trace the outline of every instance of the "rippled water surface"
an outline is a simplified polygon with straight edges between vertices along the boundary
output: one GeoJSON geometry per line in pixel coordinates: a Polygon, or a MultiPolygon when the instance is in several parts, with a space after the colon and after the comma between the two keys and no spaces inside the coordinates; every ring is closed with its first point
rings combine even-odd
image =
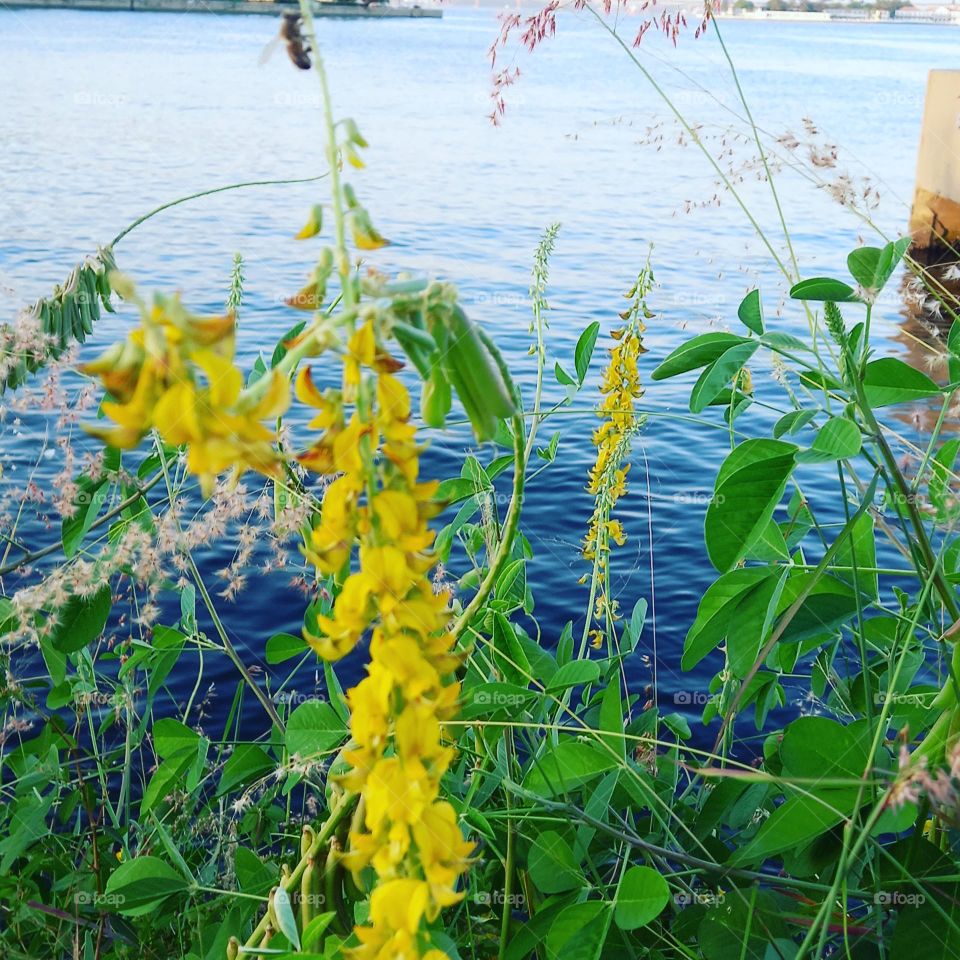
{"type": "MultiPolygon", "coordinates": [[[[355,117],[369,141],[368,169],[351,177],[393,245],[376,258],[382,267],[427,272],[457,283],[469,312],[491,329],[528,394],[533,378],[526,297],[532,252],[544,227],[556,219],[563,224],[551,270],[550,354],[570,367],[575,337],[594,318],[608,331],[651,244],[659,288],[651,299],[659,314],[647,330],[648,370],[687,334],[735,323],[736,304],[751,285],[761,283],[770,326],[800,334],[807,328],[801,312],[788,304],[769,252],[694,146],[681,144],[671,113],[616,43],[587,18],[561,17],[557,36],[531,57],[520,55],[521,79],[507,93],[506,122],[497,130],[490,122],[488,47],[498,32],[492,11],[451,9],[439,20],[322,20],[322,40],[340,114],[355,117]]],[[[257,61],[276,26],[265,17],[0,10],[0,288],[7,317],[61,280],[77,260],[147,210],[180,195],[237,181],[311,176],[322,170],[317,78],[294,70],[280,51],[262,67],[257,61]]],[[[816,178],[867,177],[881,196],[874,222],[890,236],[906,227],[927,70],[955,65],[957,30],[909,25],[724,23],[722,31],[760,128],[775,136],[789,134],[838,148],[838,166],[785,170],[777,177],[802,273],[842,271],[846,253],[870,230],[836,203],[816,178]]],[[[615,586],[623,608],[646,596],[657,608],[640,650],[656,654],[663,701],[698,688],[678,667],[682,639],[711,575],[702,542],[702,510],[728,437],[715,413],[712,429],[683,420],[690,381],[652,384],[644,401],[652,417],[633,455],[632,494],[622,505],[629,541],[619,554],[615,586]]],[[[179,289],[198,311],[221,307],[235,250],[245,257],[247,282],[240,351],[248,365],[292,323],[280,299],[300,287],[312,254],[291,238],[309,205],[324,196],[321,184],[246,189],[178,207],[151,220],[117,245],[117,261],[146,288],[179,289]]],[[[525,507],[524,528],[537,554],[531,572],[546,643],[585,605],[577,546],[592,505],[584,488],[591,418],[565,413],[559,459],[532,484],[525,507]]],[[[638,55],[714,151],[734,150],[735,178],[778,255],[787,257],[775,214],[742,135],[741,108],[715,36],[695,41],[691,33],[675,49],[649,34],[638,55]]],[[[245,593],[222,609],[225,623],[250,662],[260,662],[265,638],[279,630],[298,631],[303,601],[284,579],[252,573],[245,593]]],[[[4,484],[23,484],[50,421],[28,412],[3,435],[4,484]]],[[[426,468],[439,477],[452,473],[470,438],[454,431],[435,439],[426,468]]],[[[898,353],[907,351],[898,303],[883,305],[881,330],[898,353]]],[[[124,333],[132,317],[122,314],[102,321],[90,350],[124,333]]],[[[205,678],[229,689],[236,679],[228,662],[207,662],[205,678]]],[[[173,687],[193,687],[197,664],[182,662],[173,687]]],[[[831,479],[814,469],[805,482],[813,500],[831,479]]],[[[771,396],[769,370],[754,370],[761,396],[771,396]]],[[[776,151],[788,163],[810,156],[803,147],[776,151]]],[[[220,547],[203,559],[215,571],[229,555],[220,547]]],[[[751,415],[758,431],[776,414],[757,407],[751,415]]],[[[630,673],[641,684],[650,673],[637,658],[630,673]]],[[[588,391],[573,404],[581,411],[594,402],[588,391]]],[[[639,23],[627,20],[624,34],[631,39],[639,23]]]]}

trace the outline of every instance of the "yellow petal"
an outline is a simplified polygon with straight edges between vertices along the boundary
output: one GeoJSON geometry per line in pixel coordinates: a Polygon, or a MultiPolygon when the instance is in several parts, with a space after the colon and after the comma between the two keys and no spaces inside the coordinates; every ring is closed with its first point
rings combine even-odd
{"type": "Polygon", "coordinates": [[[178,446],[198,439],[202,436],[196,410],[196,391],[190,382],[181,382],[168,389],[156,404],[153,413],[154,424],[165,441],[178,446]]]}
{"type": "Polygon", "coordinates": [[[252,416],[258,420],[277,417],[281,415],[288,409],[290,402],[289,380],[279,370],[272,370],[270,377],[270,383],[266,392],[252,412],[252,416]]]}
{"type": "Polygon", "coordinates": [[[235,403],[242,389],[242,374],[231,362],[209,350],[199,350],[192,355],[192,359],[204,372],[209,380],[210,400],[211,404],[216,407],[230,407],[235,403]]]}
{"type": "Polygon", "coordinates": [[[304,240],[315,236],[322,230],[322,206],[318,204],[313,206],[306,224],[304,226],[294,238],[298,240],[304,240]]]}

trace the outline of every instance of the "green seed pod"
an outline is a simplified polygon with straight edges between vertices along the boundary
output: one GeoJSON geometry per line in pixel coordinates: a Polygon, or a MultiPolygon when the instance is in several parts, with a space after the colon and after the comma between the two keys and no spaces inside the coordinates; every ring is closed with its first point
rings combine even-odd
{"type": "Polygon", "coordinates": [[[451,408],[452,398],[450,384],[440,365],[435,364],[429,378],[422,384],[421,399],[421,417],[427,426],[435,428],[442,428],[445,424],[446,417],[451,408]]]}

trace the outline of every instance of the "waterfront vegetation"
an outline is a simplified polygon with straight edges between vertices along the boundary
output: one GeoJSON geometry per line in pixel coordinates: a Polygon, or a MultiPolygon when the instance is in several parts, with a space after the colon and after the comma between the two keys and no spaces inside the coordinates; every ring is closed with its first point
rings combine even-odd
{"type": "MultiPolygon", "coordinates": [[[[960,943],[958,863],[960,556],[955,389],[960,385],[960,325],[944,283],[910,256],[908,240],[881,237],[850,252],[846,277],[812,276],[795,257],[787,222],[764,228],[721,163],[604,12],[578,0],[665,100],[767,249],[806,335],[786,334],[764,309],[778,291],[750,289],[723,329],[692,336],[656,365],[646,362],[645,331],[658,317],[657,250],[627,278],[611,324],[587,326],[569,357],[551,347],[549,266],[560,225],[548,226],[531,257],[529,395],[517,389],[490,332],[468,318],[453,283],[377,270],[384,239],[359,187],[368,131],[334,111],[308,5],[301,26],[321,95],[325,157],[314,188],[327,190],[298,224],[308,282],[290,295],[276,344],[248,370],[234,362],[244,308],[242,259],[237,258],[223,314],[207,317],[122,271],[122,233],[5,330],[5,389],[32,390],[49,366],[61,380],[74,342],[97,338],[101,310],[124,309],[130,332],[78,366],[97,390],[86,428],[103,452],[68,464],[62,526],[55,543],[24,544],[12,528],[3,557],[4,718],[0,778],[0,943],[9,958],[356,958],[360,960],[596,960],[600,958],[953,958],[960,943]],[[715,571],[681,651],[655,651],[648,598],[615,595],[610,560],[627,537],[619,513],[638,476],[632,470],[661,381],[690,374],[689,418],[730,438],[705,516],[702,563],[715,571]],[[582,580],[564,596],[535,596],[525,572],[533,553],[522,510],[525,485],[563,456],[559,424],[565,412],[593,408],[595,463],[583,485],[595,508],[582,538],[582,580]],[[223,597],[240,588],[255,542],[303,575],[303,632],[262,638],[269,675],[246,663],[222,617],[223,597]],[[871,328],[901,277],[944,317],[942,383],[877,346],[871,328]],[[656,656],[714,676],[676,700],[703,707],[701,731],[657,698],[656,656]],[[218,652],[231,660],[238,682],[226,715],[212,717],[201,686],[204,658],[218,652]],[[470,427],[476,443],[454,476],[437,477],[429,442],[440,430],[470,427]],[[770,722],[787,680],[804,683],[812,706],[783,726],[770,722]],[[201,555],[214,539],[232,546],[224,593],[213,591],[201,555]],[[905,405],[933,404],[937,423],[923,438],[890,414],[905,405]],[[199,663],[197,684],[184,703],[168,694],[168,677],[183,663],[199,663]],[[569,623],[558,637],[540,630],[537,611],[561,603],[569,623]],[[296,695],[297,678],[316,668],[322,692],[296,695]],[[806,495],[811,478],[830,475],[833,499],[806,495]],[[360,681],[344,691],[339,663],[360,662],[360,681]],[[566,391],[559,403],[544,399],[548,379],[566,391]],[[651,690],[634,681],[651,665],[651,690]]],[[[556,4],[530,19],[506,18],[497,48],[540,45],[555,29],[556,4]]],[[[772,147],[742,99],[739,112],[778,211],[772,147]]],[[[831,185],[865,231],[876,230],[862,196],[831,185]]],[[[499,121],[515,76],[501,71],[494,82],[499,121]]],[[[823,163],[796,167],[822,187],[823,163]]],[[[724,44],[707,10],[699,31],[724,44]]],[[[649,21],[677,38],[685,24],[649,21]]]]}

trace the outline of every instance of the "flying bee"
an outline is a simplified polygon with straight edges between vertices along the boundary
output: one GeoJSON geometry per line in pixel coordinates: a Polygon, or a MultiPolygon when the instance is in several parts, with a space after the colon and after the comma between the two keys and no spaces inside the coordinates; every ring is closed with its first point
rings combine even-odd
{"type": "Polygon", "coordinates": [[[267,61],[281,41],[285,43],[288,56],[295,66],[303,70],[310,69],[311,65],[309,45],[301,32],[302,20],[300,12],[287,11],[282,14],[280,30],[278,36],[266,46],[260,58],[261,65],[267,61]]]}

